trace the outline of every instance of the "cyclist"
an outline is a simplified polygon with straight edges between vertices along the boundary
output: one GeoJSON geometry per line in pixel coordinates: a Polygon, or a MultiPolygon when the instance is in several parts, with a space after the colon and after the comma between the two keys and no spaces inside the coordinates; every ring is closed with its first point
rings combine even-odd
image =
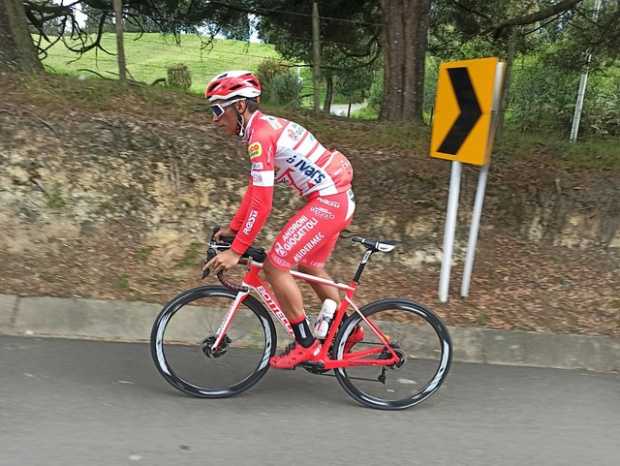
{"type": "MultiPolygon", "coordinates": [[[[302,272],[330,279],[324,267],[335,246],[340,233],[351,221],[355,206],[351,184],[353,172],[350,162],[340,152],[327,150],[311,133],[301,126],[285,119],[267,115],[257,109],[262,89],[255,75],[247,71],[228,71],[210,80],[205,92],[213,113],[213,121],[228,135],[241,137],[247,146],[251,168],[248,188],[236,213],[228,226],[219,230],[215,237],[235,236],[231,248],[212,259],[204,266],[216,273],[234,266],[259,233],[271,212],[274,183],[285,183],[299,192],[307,201],[303,208],[291,218],[275,239],[263,267],[264,273],[293,329],[295,340],[282,354],[271,358],[270,366],[289,370],[301,363],[313,360],[320,353],[320,342],[313,335],[306,317],[302,295],[290,271],[295,266],[302,272]]],[[[337,289],[313,282],[312,287],[321,301],[330,299],[338,303],[340,299],[337,289]]],[[[361,340],[364,333],[359,326],[348,341],[348,345],[361,340]]]]}

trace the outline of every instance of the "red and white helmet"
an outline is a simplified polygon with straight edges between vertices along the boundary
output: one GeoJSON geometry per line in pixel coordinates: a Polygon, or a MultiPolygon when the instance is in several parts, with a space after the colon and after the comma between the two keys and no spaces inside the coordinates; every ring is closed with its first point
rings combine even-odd
{"type": "Polygon", "coordinates": [[[204,94],[210,103],[219,100],[228,100],[235,97],[246,98],[255,98],[261,95],[261,86],[256,76],[251,71],[228,71],[218,75],[211,80],[207,86],[204,94]]]}

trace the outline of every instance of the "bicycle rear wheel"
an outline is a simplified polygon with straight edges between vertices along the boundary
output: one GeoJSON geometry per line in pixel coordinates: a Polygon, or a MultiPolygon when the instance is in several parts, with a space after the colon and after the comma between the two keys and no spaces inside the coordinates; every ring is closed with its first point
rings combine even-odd
{"type": "MultiPolygon", "coordinates": [[[[360,309],[364,316],[380,329],[387,338],[395,352],[401,357],[399,363],[389,367],[367,366],[356,366],[336,369],[335,374],[343,389],[360,404],[377,409],[392,410],[406,409],[420,403],[436,392],[446,378],[451,363],[452,351],[451,341],[447,330],[439,318],[431,311],[411,301],[396,299],[385,299],[367,305],[360,309]]],[[[347,340],[358,325],[364,330],[364,339],[350,348],[350,353],[381,347],[385,347],[359,314],[355,313],[346,320],[336,338],[333,357],[340,360],[344,359],[347,340]]],[[[366,359],[388,359],[392,355],[387,348],[380,354],[374,354],[366,359]]]]}
{"type": "Polygon", "coordinates": [[[269,358],[275,353],[277,340],[274,324],[265,308],[253,296],[247,296],[239,306],[219,350],[214,353],[211,349],[219,327],[236,296],[235,292],[216,286],[203,286],[182,293],[166,305],[156,319],[151,332],[151,353],[156,366],[161,375],[174,387],[193,396],[208,398],[222,398],[236,395],[248,389],[258,382],[269,368],[269,358]]]}

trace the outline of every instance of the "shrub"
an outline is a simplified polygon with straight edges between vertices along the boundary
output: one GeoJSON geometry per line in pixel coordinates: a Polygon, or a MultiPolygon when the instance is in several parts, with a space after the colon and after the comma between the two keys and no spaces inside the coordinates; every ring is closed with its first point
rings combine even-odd
{"type": "Polygon", "coordinates": [[[615,85],[603,76],[598,76],[594,73],[589,80],[582,117],[580,131],[605,136],[616,136],[620,135],[620,79],[615,85]]]}
{"type": "Polygon", "coordinates": [[[302,88],[302,84],[294,73],[287,67],[277,60],[271,59],[267,59],[259,64],[257,71],[257,75],[261,83],[262,89],[262,100],[269,103],[279,105],[287,105],[298,106],[300,103],[300,93],[302,88]]]}
{"type": "Polygon", "coordinates": [[[191,86],[191,74],[187,66],[183,64],[177,64],[167,67],[167,86],[174,87],[182,89],[189,89],[191,86]]]}

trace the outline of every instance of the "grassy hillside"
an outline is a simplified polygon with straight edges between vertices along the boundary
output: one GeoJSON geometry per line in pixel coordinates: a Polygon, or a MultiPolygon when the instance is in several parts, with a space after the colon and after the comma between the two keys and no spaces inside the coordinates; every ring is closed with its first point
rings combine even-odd
{"type": "MultiPolygon", "coordinates": [[[[202,48],[200,37],[191,35],[181,36],[181,44],[177,44],[173,37],[166,37],[156,33],[148,33],[141,36],[136,33],[125,33],[125,51],[129,72],[137,80],[149,83],[166,76],[166,67],[172,64],[182,63],[188,66],[192,75],[192,92],[201,92],[209,79],[219,72],[232,69],[244,69],[255,70],[258,64],[266,58],[279,56],[271,45],[252,43],[230,40],[216,40],[212,48],[202,48]]],[[[92,50],[83,55],[79,60],[74,61],[77,55],[69,51],[62,43],[58,43],[48,51],[49,55],[43,63],[57,73],[72,74],[81,74],[78,70],[89,69],[108,77],[115,77],[118,72],[116,57],[116,40],[114,34],[108,33],[103,35],[102,46],[114,55],[110,55],[92,50]]]]}
{"type": "MultiPolygon", "coordinates": [[[[164,36],[158,33],[146,33],[141,36],[137,33],[126,33],[124,37],[125,41],[125,52],[129,71],[136,80],[151,84],[155,79],[166,77],[166,67],[172,64],[182,63],[188,66],[192,75],[192,92],[201,94],[206,83],[217,73],[233,69],[246,69],[255,71],[260,62],[268,58],[280,57],[272,45],[231,40],[216,40],[213,47],[202,47],[201,38],[194,35],[183,35],[179,45],[172,36],[164,36]]],[[[66,48],[62,43],[58,43],[48,51],[48,57],[42,62],[54,73],[95,76],[79,69],[90,69],[106,77],[115,78],[118,74],[115,33],[103,34],[102,44],[112,55],[92,50],[83,55],[79,60],[75,61],[77,55],[66,48]]],[[[301,95],[312,94],[312,69],[302,68],[301,75],[304,84],[301,95]]],[[[348,103],[347,99],[337,94],[334,98],[334,103],[348,103]]],[[[307,97],[304,101],[304,106],[312,107],[312,97],[307,97]]],[[[321,89],[321,103],[324,98],[325,90],[322,84],[321,89]]],[[[75,41],[73,46],[80,47],[79,42],[75,41]]]]}
{"type": "MultiPolygon", "coordinates": [[[[158,119],[168,119],[179,122],[209,121],[211,116],[205,99],[195,94],[161,87],[140,85],[122,86],[116,80],[102,80],[96,77],[80,80],[70,77],[48,74],[43,77],[22,76],[0,79],[0,86],[14,101],[44,109],[72,108],[96,112],[119,111],[143,117],[158,119]]],[[[310,129],[327,144],[379,151],[398,156],[411,156],[422,159],[427,158],[431,128],[377,121],[352,120],[323,114],[317,115],[308,110],[285,108],[263,105],[264,111],[296,121],[310,129]]],[[[555,163],[568,169],[583,170],[620,170],[620,146],[616,137],[603,137],[581,138],[577,144],[570,144],[565,135],[542,131],[525,133],[507,128],[496,143],[494,149],[493,161],[507,163],[517,160],[527,160],[535,166],[543,158],[551,158],[555,163]]]]}

